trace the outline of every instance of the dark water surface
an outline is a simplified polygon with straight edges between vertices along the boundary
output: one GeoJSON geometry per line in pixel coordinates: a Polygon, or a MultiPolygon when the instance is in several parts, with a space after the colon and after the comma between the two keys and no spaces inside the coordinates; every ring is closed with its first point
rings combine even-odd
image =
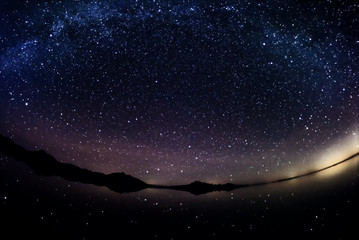
{"type": "Polygon", "coordinates": [[[303,238],[354,239],[359,225],[359,157],[317,174],[285,182],[244,188],[228,192],[217,192],[196,196],[189,193],[171,190],[149,189],[140,192],[121,194],[113,192],[103,187],[70,182],[57,177],[40,177],[35,174],[24,164],[5,157],[0,157],[0,212],[1,230],[5,238],[12,239],[25,236],[29,238],[64,239],[112,239],[145,237],[149,239],[190,239],[194,238],[207,239],[229,237],[240,239],[253,239],[268,236],[284,239],[303,238]]]}

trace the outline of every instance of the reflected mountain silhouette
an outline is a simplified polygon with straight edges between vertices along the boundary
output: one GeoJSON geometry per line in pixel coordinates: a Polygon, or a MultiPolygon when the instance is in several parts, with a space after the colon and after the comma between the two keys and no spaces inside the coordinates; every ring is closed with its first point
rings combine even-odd
{"type": "Polygon", "coordinates": [[[225,184],[212,184],[196,181],[186,185],[165,186],[161,185],[152,185],[124,173],[116,173],[106,174],[98,172],[94,172],[74,165],[57,161],[54,157],[42,150],[36,151],[29,151],[21,146],[16,144],[10,139],[0,134],[0,152],[7,156],[15,159],[18,161],[26,163],[37,175],[44,176],[58,176],[70,181],[92,184],[99,186],[105,186],[111,190],[120,193],[136,192],[148,188],[168,189],[184,191],[197,195],[205,194],[210,192],[219,191],[231,191],[240,188],[267,184],[286,181],[310,175],[322,171],[340,164],[353,158],[359,155],[359,152],[347,158],[342,161],[322,169],[293,177],[276,180],[274,181],[243,185],[227,183],[225,184]]]}

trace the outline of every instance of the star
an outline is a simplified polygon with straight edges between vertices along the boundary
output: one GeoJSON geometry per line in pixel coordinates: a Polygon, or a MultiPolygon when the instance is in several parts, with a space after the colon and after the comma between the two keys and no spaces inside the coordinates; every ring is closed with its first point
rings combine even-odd
{"type": "Polygon", "coordinates": [[[299,174],[311,169],[338,161],[358,151],[358,114],[358,53],[353,34],[355,7],[352,3],[343,3],[341,7],[331,2],[306,3],[271,1],[267,3],[256,3],[252,1],[222,2],[203,2],[119,1],[53,1],[38,3],[27,1],[20,7],[5,1],[2,8],[2,30],[0,38],[0,129],[16,139],[24,139],[32,146],[47,150],[63,162],[73,163],[92,170],[106,173],[122,171],[152,183],[175,184],[198,180],[206,180],[213,183],[230,181],[239,183],[286,177],[293,172],[299,174]],[[336,158],[326,161],[322,159],[334,150],[336,158]]]}

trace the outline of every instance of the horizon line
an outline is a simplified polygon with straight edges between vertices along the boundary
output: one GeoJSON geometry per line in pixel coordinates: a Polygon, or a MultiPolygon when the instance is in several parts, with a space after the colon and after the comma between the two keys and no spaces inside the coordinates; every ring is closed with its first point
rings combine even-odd
{"type": "Polygon", "coordinates": [[[280,179],[263,182],[262,182],[250,184],[247,185],[253,186],[269,184],[281,182],[288,181],[304,177],[318,173],[334,167],[344,163],[358,156],[359,156],[359,152],[355,153],[346,158],[345,159],[338,162],[330,165],[326,167],[317,170],[309,171],[309,172],[294,176],[295,177],[280,178],[280,179]]]}
{"type": "MultiPolygon", "coordinates": [[[[98,174],[104,177],[108,177],[114,174],[106,174],[79,167],[70,163],[64,163],[60,162],[43,150],[29,151],[23,147],[14,143],[12,139],[4,136],[0,133],[0,142],[5,145],[0,147],[0,151],[6,156],[14,158],[19,161],[27,163],[32,168],[36,171],[34,163],[24,159],[36,157],[35,158],[40,157],[40,160],[50,159],[50,162],[40,167],[40,171],[36,175],[54,176],[58,176],[66,179],[72,181],[96,184],[94,185],[99,185],[87,178],[89,175],[93,177],[98,177],[98,174]],[[86,173],[86,176],[78,177],[80,176],[72,177],[70,176],[75,172],[83,174],[86,173]]],[[[206,191],[201,193],[217,191],[224,191],[222,190],[230,191],[237,188],[255,186],[264,185],[287,181],[300,178],[318,173],[342,164],[359,156],[359,152],[357,152],[340,161],[319,169],[311,171],[291,177],[280,178],[275,180],[258,182],[257,183],[245,184],[234,183],[228,182],[219,184],[215,184],[204,182],[197,180],[191,182],[191,183],[179,185],[173,185],[151,184],[126,174],[127,173],[122,173],[135,180],[141,182],[141,189],[135,189],[136,191],[147,188],[158,188],[165,189],[163,188],[178,190],[189,191],[188,187],[199,188],[206,188],[206,191]]],[[[100,185],[109,187],[111,190],[111,187],[101,182],[100,185]]]]}

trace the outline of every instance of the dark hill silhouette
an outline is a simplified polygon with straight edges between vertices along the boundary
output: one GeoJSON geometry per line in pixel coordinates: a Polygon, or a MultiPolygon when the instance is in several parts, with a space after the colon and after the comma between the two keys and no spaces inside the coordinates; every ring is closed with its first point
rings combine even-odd
{"type": "Polygon", "coordinates": [[[353,158],[359,155],[359,152],[337,163],[321,169],[293,177],[281,179],[269,182],[265,182],[245,185],[233,184],[229,183],[223,184],[212,184],[196,181],[186,185],[167,186],[147,184],[143,181],[124,173],[117,173],[107,174],[91,171],[71,164],[58,162],[54,157],[42,150],[36,151],[28,151],[21,146],[16,144],[10,139],[0,134],[0,152],[7,156],[15,159],[18,161],[26,163],[37,175],[46,176],[58,176],[70,181],[74,181],[89,184],[93,184],[99,186],[105,186],[114,191],[119,193],[134,192],[149,188],[171,189],[189,192],[195,195],[205,194],[210,192],[219,191],[231,191],[235,189],[244,187],[268,184],[273,183],[287,181],[317,173],[340,164],[353,158]]]}
{"type": "Polygon", "coordinates": [[[42,150],[38,151],[26,151],[23,147],[16,144],[10,139],[0,135],[0,151],[5,155],[25,163],[30,166],[33,171],[38,175],[47,176],[58,176],[70,181],[74,181],[101,186],[105,186],[112,190],[120,193],[138,191],[149,187],[149,185],[138,179],[124,173],[102,174],[104,173],[95,172],[75,166],[71,164],[58,162],[54,157],[42,150]]]}
{"type": "Polygon", "coordinates": [[[250,185],[240,185],[228,183],[224,184],[211,184],[203,182],[197,181],[196,181],[187,185],[171,186],[167,188],[171,189],[185,191],[189,192],[195,195],[199,195],[215,191],[231,191],[238,188],[249,186],[250,185]]]}

